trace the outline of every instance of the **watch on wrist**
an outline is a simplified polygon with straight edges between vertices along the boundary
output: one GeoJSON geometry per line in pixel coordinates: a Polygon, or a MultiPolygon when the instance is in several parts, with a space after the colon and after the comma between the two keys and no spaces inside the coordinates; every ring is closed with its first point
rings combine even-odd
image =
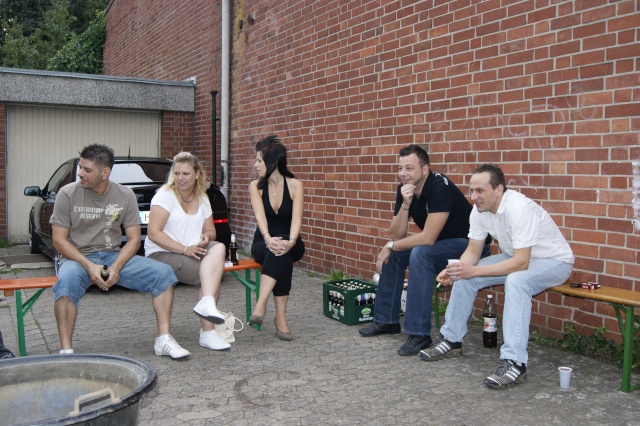
{"type": "Polygon", "coordinates": [[[389,241],[385,246],[385,248],[390,249],[388,250],[393,250],[394,242],[393,240],[389,241]]]}

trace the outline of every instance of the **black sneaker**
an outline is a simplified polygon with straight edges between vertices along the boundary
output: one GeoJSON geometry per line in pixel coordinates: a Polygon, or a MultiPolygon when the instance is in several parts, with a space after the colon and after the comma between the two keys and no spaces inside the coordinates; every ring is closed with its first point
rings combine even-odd
{"type": "Polygon", "coordinates": [[[526,364],[519,366],[513,360],[503,359],[500,365],[493,374],[484,379],[484,384],[491,388],[502,390],[517,384],[522,383],[527,381],[526,364]]]}
{"type": "Polygon", "coordinates": [[[450,342],[443,337],[439,337],[441,338],[434,343],[430,347],[419,352],[420,359],[427,361],[437,361],[445,358],[462,356],[462,344],[458,342],[450,342]]]}
{"type": "Polygon", "coordinates": [[[418,354],[421,350],[431,345],[432,341],[430,335],[422,336],[414,335],[410,335],[407,340],[398,350],[398,354],[402,356],[409,356],[418,354]]]}
{"type": "Polygon", "coordinates": [[[360,334],[365,337],[370,337],[375,336],[381,334],[400,334],[401,329],[399,324],[388,324],[380,325],[375,323],[371,323],[368,327],[361,328],[359,331],[360,334]]]}

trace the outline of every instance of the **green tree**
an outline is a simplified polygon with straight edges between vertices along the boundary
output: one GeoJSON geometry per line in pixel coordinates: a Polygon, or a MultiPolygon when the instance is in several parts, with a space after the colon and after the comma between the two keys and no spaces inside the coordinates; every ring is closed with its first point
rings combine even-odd
{"type": "Polygon", "coordinates": [[[99,11],[83,33],[79,35],[74,35],[69,42],[52,57],[48,64],[48,70],[75,72],[94,74],[102,74],[103,70],[103,49],[106,37],[106,22],[105,11],[99,11]]]}
{"type": "Polygon", "coordinates": [[[66,44],[70,35],[70,26],[75,17],[69,15],[68,9],[68,0],[53,0],[51,8],[44,13],[42,21],[39,27],[29,35],[25,35],[25,31],[23,25],[15,21],[8,24],[8,30],[5,37],[5,43],[2,47],[3,65],[9,67],[15,67],[41,69],[45,69],[50,58],[61,48],[66,44]]]}
{"type": "MultiPolygon", "coordinates": [[[[1,66],[37,69],[47,69],[52,61],[57,64],[61,59],[52,60],[61,49],[67,50],[71,49],[67,44],[74,44],[79,47],[95,49],[95,44],[85,39],[94,39],[99,31],[93,28],[89,34],[78,42],[73,39],[77,36],[88,30],[96,15],[96,11],[104,11],[109,0],[0,0],[0,62],[1,66]]],[[[94,50],[82,53],[75,53],[80,56],[84,54],[91,57],[91,61],[95,63],[94,50]]],[[[89,69],[103,69],[100,65],[89,67],[89,69]]]]}

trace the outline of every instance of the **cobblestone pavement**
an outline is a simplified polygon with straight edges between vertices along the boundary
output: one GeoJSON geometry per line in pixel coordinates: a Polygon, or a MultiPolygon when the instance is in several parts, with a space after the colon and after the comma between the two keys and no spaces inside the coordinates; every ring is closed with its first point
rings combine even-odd
{"type": "MultiPolygon", "coordinates": [[[[482,349],[480,324],[471,320],[462,358],[426,363],[415,357],[399,357],[396,352],[406,338],[402,335],[361,338],[357,326],[348,326],[324,316],[322,309],[322,283],[325,279],[296,268],[287,317],[296,339],[291,342],[280,341],[274,336],[273,307],[270,303],[262,331],[246,328],[236,335],[237,340],[229,351],[215,352],[198,346],[199,321],[191,309],[196,304],[197,287],[177,286],[173,310],[172,335],[193,354],[184,362],[156,356],[153,352],[156,324],[149,295],[116,289],[107,294],[91,290],[81,301],[74,339],[74,349],[81,353],[104,353],[134,358],[149,364],[158,371],[158,384],[142,398],[139,425],[395,425],[414,424],[483,425],[502,424],[623,425],[640,424],[640,390],[630,393],[620,392],[621,370],[617,366],[531,343],[528,382],[506,391],[489,390],[481,383],[498,365],[499,349],[482,349]],[[573,367],[571,386],[567,391],[559,388],[557,367],[562,365],[573,367]]],[[[57,354],[59,346],[50,290],[44,293],[27,316],[27,355],[57,354]]],[[[231,275],[225,274],[219,308],[244,318],[244,289],[231,275]]],[[[0,328],[9,347],[18,353],[15,320],[15,298],[0,301],[0,328]]],[[[53,275],[50,264],[37,259],[37,268],[6,272],[3,277],[53,275]]],[[[29,254],[25,245],[0,250],[0,258],[11,262],[12,256],[29,254]]],[[[8,264],[6,268],[29,265],[8,264]]]]}

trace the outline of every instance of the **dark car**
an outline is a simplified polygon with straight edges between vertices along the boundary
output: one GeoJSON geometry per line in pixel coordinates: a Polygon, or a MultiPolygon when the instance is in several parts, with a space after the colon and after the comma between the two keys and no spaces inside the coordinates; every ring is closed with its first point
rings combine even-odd
{"type": "MultiPolygon", "coordinates": [[[[110,176],[110,180],[126,186],[133,190],[137,198],[141,222],[141,244],[138,254],[144,255],[144,242],[146,238],[151,199],[159,188],[165,183],[170,172],[172,161],[159,158],[133,157],[116,157],[114,166],[110,176]]],[[[43,189],[38,186],[30,186],[25,188],[24,195],[38,197],[31,209],[29,217],[29,246],[32,254],[43,253],[52,258],[57,266],[58,254],[53,245],[52,228],[49,222],[57,194],[60,188],[77,180],[78,162],[80,158],[74,158],[65,162],[56,170],[43,189]]],[[[217,186],[211,185],[207,191],[213,212],[213,219],[216,230],[217,240],[224,243],[228,250],[231,232],[229,225],[226,199],[217,186]]],[[[122,246],[126,241],[126,236],[123,229],[122,246]]]]}

